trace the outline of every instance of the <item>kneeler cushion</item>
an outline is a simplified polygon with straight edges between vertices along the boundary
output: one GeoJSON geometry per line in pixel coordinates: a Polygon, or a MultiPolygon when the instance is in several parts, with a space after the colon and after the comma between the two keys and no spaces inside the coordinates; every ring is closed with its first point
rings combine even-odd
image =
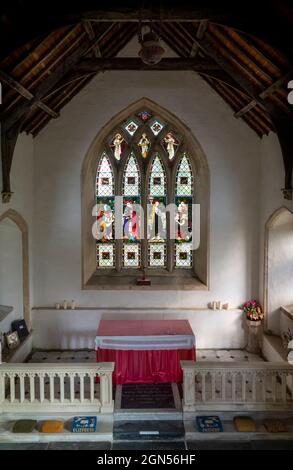
{"type": "Polygon", "coordinates": [[[256,426],[254,421],[249,417],[235,417],[234,419],[234,423],[237,430],[237,431],[242,432],[256,432],[256,426]]]}
{"type": "Polygon", "coordinates": [[[268,432],[275,433],[284,432],[288,432],[288,427],[286,423],[282,421],[275,419],[266,419],[268,420],[264,420],[264,425],[268,432]]]}
{"type": "Polygon", "coordinates": [[[64,423],[63,421],[51,420],[46,420],[48,421],[44,421],[41,426],[41,432],[46,433],[59,433],[63,432],[64,428],[64,423]]]}
{"type": "Polygon", "coordinates": [[[37,422],[36,420],[22,419],[24,420],[19,420],[15,422],[12,431],[14,433],[30,433],[35,429],[37,422]]]}

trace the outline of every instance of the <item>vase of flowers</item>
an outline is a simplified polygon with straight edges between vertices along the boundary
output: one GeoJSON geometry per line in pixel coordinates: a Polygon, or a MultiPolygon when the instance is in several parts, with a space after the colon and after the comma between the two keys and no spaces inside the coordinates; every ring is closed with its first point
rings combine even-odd
{"type": "Polygon", "coordinates": [[[246,321],[248,328],[248,340],[246,348],[247,351],[253,353],[258,354],[260,351],[260,340],[262,320],[264,316],[261,306],[258,301],[254,300],[250,300],[243,305],[243,310],[246,316],[246,321]]]}

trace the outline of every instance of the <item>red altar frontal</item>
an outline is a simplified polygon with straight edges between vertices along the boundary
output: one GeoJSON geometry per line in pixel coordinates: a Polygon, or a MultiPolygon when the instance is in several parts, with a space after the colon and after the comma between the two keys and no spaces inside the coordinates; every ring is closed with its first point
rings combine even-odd
{"type": "Polygon", "coordinates": [[[137,383],[182,382],[182,371],[180,365],[180,360],[195,360],[195,337],[188,321],[184,320],[101,320],[95,341],[97,358],[97,362],[115,362],[115,369],[113,375],[113,382],[117,384],[137,383]]]}

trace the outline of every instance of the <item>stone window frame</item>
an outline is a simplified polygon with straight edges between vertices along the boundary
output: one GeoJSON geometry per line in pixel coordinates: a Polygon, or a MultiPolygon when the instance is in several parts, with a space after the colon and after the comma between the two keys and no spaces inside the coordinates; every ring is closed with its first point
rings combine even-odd
{"type": "MultiPolygon", "coordinates": [[[[82,289],[105,289],[168,290],[209,290],[209,225],[210,183],[209,170],[206,157],[199,143],[186,125],[171,113],[154,102],[146,98],[142,98],[119,113],[102,128],[92,143],[84,159],[81,175],[82,262],[82,289]],[[151,286],[137,286],[136,279],[141,276],[138,269],[125,268],[121,269],[121,256],[118,256],[117,269],[113,270],[96,270],[96,242],[92,235],[92,228],[94,221],[92,210],[95,204],[95,189],[97,168],[108,138],[123,122],[143,109],[151,110],[154,117],[157,117],[167,124],[166,129],[170,126],[179,132],[184,142],[180,153],[182,155],[182,148],[185,149],[192,167],[193,176],[195,181],[195,202],[200,204],[200,245],[193,255],[195,260],[192,269],[172,269],[172,259],[174,248],[174,241],[168,240],[168,248],[167,269],[146,268],[147,277],[151,279],[151,286]]],[[[176,163],[171,166],[166,164],[166,159],[162,158],[163,154],[162,148],[159,152],[164,165],[167,177],[167,204],[172,201],[168,196],[174,195],[176,174],[181,158],[178,151],[175,156],[176,163]]],[[[121,168],[118,173],[116,164],[112,165],[115,180],[115,194],[121,194],[122,186],[123,171],[127,161],[128,155],[123,157],[124,161],[119,162],[121,168]]],[[[136,151],[137,160],[141,171],[143,163],[147,163],[146,178],[142,180],[142,204],[148,195],[144,188],[148,183],[148,179],[153,158],[149,158],[147,162],[143,162],[136,151]]],[[[122,240],[116,240],[118,255],[122,249],[122,240]]],[[[147,249],[143,248],[142,255],[147,262],[147,249]]],[[[112,163],[114,158],[107,153],[112,163]]],[[[151,157],[155,156],[153,151],[151,157]]]]}

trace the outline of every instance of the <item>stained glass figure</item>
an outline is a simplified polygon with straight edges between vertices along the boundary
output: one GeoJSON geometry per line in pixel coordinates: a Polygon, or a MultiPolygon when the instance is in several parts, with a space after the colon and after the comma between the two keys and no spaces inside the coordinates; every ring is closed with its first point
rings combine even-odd
{"type": "Polygon", "coordinates": [[[164,124],[160,122],[157,120],[153,122],[150,127],[154,135],[157,136],[161,131],[164,127],[164,124]]]}
{"type": "Polygon", "coordinates": [[[123,238],[130,241],[137,241],[139,238],[139,216],[138,209],[134,201],[130,199],[124,199],[123,222],[123,238]]]}
{"type": "Polygon", "coordinates": [[[166,214],[165,205],[158,199],[154,199],[148,207],[148,240],[160,242],[166,239],[166,214]]]}
{"type": "Polygon", "coordinates": [[[156,155],[153,161],[151,168],[150,176],[149,181],[149,192],[150,196],[162,196],[166,195],[166,174],[164,168],[164,167],[160,158],[159,155],[156,155]]]}
{"type": "Polygon", "coordinates": [[[138,165],[136,158],[133,153],[129,157],[124,171],[123,182],[123,195],[128,196],[140,196],[140,173],[138,165]]]}
{"type": "Polygon", "coordinates": [[[125,242],[127,243],[123,243],[123,266],[126,267],[132,267],[136,268],[140,266],[140,244],[136,243],[129,243],[125,242]]]}
{"type": "Polygon", "coordinates": [[[96,247],[97,251],[97,267],[100,268],[113,268],[114,266],[115,250],[114,244],[110,243],[97,243],[96,247]]]}
{"type": "Polygon", "coordinates": [[[109,159],[106,153],[103,153],[98,166],[96,181],[96,196],[114,196],[114,178],[111,164],[109,159]]]}
{"type": "Polygon", "coordinates": [[[123,137],[120,133],[116,133],[118,134],[115,134],[114,138],[111,144],[110,144],[113,149],[114,154],[115,158],[119,161],[123,152],[123,143],[125,143],[125,139],[123,137]]]}
{"type": "Polygon", "coordinates": [[[190,268],[192,265],[192,256],[191,243],[176,243],[175,246],[175,267],[180,268],[190,268]]]}
{"type": "Polygon", "coordinates": [[[113,231],[114,213],[110,205],[108,204],[104,204],[103,207],[98,210],[97,217],[97,229],[99,232],[99,239],[103,242],[108,241],[113,239],[113,231]]]}
{"type": "Polygon", "coordinates": [[[162,142],[163,144],[163,146],[168,154],[169,160],[171,160],[174,158],[176,151],[176,147],[180,146],[179,145],[179,142],[170,131],[169,133],[167,133],[162,142]]]}
{"type": "Polygon", "coordinates": [[[184,154],[182,158],[178,167],[176,178],[176,186],[175,191],[177,196],[191,196],[193,192],[193,176],[191,166],[188,158],[186,154],[184,154]]]}
{"type": "Polygon", "coordinates": [[[131,120],[133,121],[128,122],[125,126],[125,130],[132,136],[134,135],[139,126],[137,125],[135,121],[131,120]]]}
{"type": "Polygon", "coordinates": [[[177,211],[175,215],[175,221],[177,226],[176,235],[176,240],[180,240],[189,241],[191,240],[191,236],[192,220],[191,221],[192,213],[192,207],[191,205],[192,201],[179,200],[178,202],[177,211]]]}
{"type": "Polygon", "coordinates": [[[144,122],[148,121],[151,117],[151,114],[147,111],[142,111],[138,113],[137,116],[144,122]]]}
{"type": "Polygon", "coordinates": [[[166,265],[166,247],[165,243],[155,244],[157,243],[149,243],[148,248],[148,265],[151,267],[160,267],[164,268],[166,265]]]}
{"type": "Polygon", "coordinates": [[[149,138],[148,140],[147,135],[146,133],[142,133],[141,139],[139,140],[138,145],[141,149],[141,153],[143,158],[146,158],[148,154],[150,143],[149,138]]]}

